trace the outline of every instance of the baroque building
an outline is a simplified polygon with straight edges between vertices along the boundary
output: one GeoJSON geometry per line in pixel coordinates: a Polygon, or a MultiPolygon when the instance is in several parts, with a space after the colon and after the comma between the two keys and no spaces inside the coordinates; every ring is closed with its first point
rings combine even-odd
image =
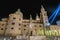
{"type": "Polygon", "coordinates": [[[2,18],[2,21],[0,21],[0,35],[14,36],[23,35],[27,36],[28,35],[32,36],[36,36],[40,35],[36,32],[39,30],[60,30],[60,29],[59,25],[57,28],[57,25],[50,25],[49,21],[48,20],[47,11],[44,11],[46,10],[42,7],[44,6],[41,6],[41,9],[40,18],[37,14],[36,16],[36,20],[33,20],[31,15],[30,14],[30,19],[29,20],[25,19],[23,19],[23,15],[21,11],[20,10],[19,8],[15,13],[13,13],[9,14],[9,17],[7,18],[2,18]]]}

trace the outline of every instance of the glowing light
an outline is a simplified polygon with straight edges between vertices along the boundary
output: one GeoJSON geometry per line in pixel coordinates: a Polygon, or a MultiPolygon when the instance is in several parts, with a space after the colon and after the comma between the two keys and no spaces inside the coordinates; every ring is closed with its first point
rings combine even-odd
{"type": "Polygon", "coordinates": [[[53,14],[49,17],[49,22],[50,20],[55,14],[59,7],[58,7],[53,14]]]}
{"type": "Polygon", "coordinates": [[[49,18],[49,20],[53,17],[58,9],[59,9],[60,5],[60,3],[57,8],[54,12],[49,18]]]}
{"type": "Polygon", "coordinates": [[[60,9],[60,5],[55,14],[55,15],[50,23],[52,24],[58,13],[60,9]]]}

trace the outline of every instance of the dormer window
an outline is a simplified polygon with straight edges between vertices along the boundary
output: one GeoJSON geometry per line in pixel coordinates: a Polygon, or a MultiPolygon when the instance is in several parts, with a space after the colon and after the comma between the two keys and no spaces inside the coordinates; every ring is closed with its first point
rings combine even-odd
{"type": "Polygon", "coordinates": [[[18,19],[21,20],[21,18],[18,19]]]}

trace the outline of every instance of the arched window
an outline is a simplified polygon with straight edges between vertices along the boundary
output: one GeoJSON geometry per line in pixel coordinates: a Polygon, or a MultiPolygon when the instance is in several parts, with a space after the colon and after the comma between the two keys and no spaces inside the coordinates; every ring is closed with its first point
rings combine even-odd
{"type": "Polygon", "coordinates": [[[26,27],[26,25],[23,26],[26,27]]]}
{"type": "Polygon", "coordinates": [[[19,22],[19,27],[21,25],[19,22]]]}
{"type": "Polygon", "coordinates": [[[15,28],[11,27],[12,30],[15,28]]]}
{"type": "Polygon", "coordinates": [[[42,27],[40,24],[39,27],[42,27]]]}
{"type": "Polygon", "coordinates": [[[14,21],[13,23],[12,21],[12,25],[15,25],[14,21]]]}
{"type": "Polygon", "coordinates": [[[16,19],[16,17],[13,17],[13,19],[16,19]]]}
{"type": "Polygon", "coordinates": [[[0,29],[3,30],[3,28],[0,29]]]}
{"type": "Polygon", "coordinates": [[[25,28],[24,31],[26,30],[25,28]]]}

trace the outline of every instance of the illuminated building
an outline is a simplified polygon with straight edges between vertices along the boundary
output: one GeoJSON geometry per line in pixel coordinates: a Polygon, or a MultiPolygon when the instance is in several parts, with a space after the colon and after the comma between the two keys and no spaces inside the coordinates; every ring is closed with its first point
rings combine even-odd
{"type": "Polygon", "coordinates": [[[3,18],[1,22],[0,23],[0,35],[4,35],[3,34],[6,36],[20,36],[18,35],[23,36],[21,35],[29,36],[27,35],[32,36],[39,36],[38,32],[36,31],[41,30],[43,30],[45,33],[45,30],[60,30],[60,27],[56,25],[50,25],[49,21],[48,20],[47,11],[44,11],[46,10],[42,7],[44,6],[41,6],[41,9],[40,18],[37,14],[36,16],[36,20],[33,20],[31,15],[30,14],[30,19],[29,20],[25,19],[23,19],[23,15],[21,11],[20,10],[19,8],[13,15],[13,13],[9,14],[9,18],[3,18]],[[4,23],[5,26],[3,26],[4,23]]]}
{"type": "Polygon", "coordinates": [[[23,35],[28,35],[28,30],[30,33],[29,34],[32,36],[37,36],[38,34],[37,35],[37,30],[44,30],[46,28],[43,26],[48,26],[45,24],[48,24],[48,18],[44,8],[43,9],[43,5],[41,9],[41,14],[40,14],[42,18],[41,20],[38,16],[37,14],[36,16],[36,20],[33,20],[31,14],[30,16],[30,20],[24,19],[23,20],[23,16],[22,11],[21,13],[19,8],[14,14],[10,14],[9,17],[8,22],[6,23],[8,23],[6,31],[6,33],[4,34],[12,36],[23,35]],[[21,30],[22,30],[22,31],[21,32],[21,30]]]}

